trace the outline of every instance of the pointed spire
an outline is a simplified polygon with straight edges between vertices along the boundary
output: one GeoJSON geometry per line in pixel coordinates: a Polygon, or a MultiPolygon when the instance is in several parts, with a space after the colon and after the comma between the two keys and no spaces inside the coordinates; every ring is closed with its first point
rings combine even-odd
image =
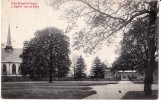
{"type": "Polygon", "coordinates": [[[7,40],[7,44],[5,50],[9,52],[10,52],[14,49],[12,47],[11,38],[10,28],[10,24],[9,22],[8,35],[7,40]]]}
{"type": "Polygon", "coordinates": [[[10,29],[10,25],[9,23],[8,33],[7,42],[7,46],[12,46],[11,39],[10,29]]]}

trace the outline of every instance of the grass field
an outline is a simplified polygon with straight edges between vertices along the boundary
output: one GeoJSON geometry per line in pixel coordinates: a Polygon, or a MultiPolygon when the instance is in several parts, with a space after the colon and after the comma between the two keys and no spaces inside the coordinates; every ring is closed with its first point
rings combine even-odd
{"type": "Polygon", "coordinates": [[[153,94],[149,96],[146,96],[144,92],[142,91],[130,91],[126,93],[122,99],[148,99],[152,100],[153,99],[157,99],[158,97],[158,90],[153,90],[152,92],[153,94]]]}
{"type": "MultiPolygon", "coordinates": [[[[144,81],[131,81],[135,84],[144,84],[144,81]]],[[[158,81],[153,81],[153,84],[158,84],[158,81]]]]}
{"type": "Polygon", "coordinates": [[[44,82],[9,82],[3,83],[2,81],[2,98],[9,99],[80,99],[84,98],[88,96],[96,93],[95,91],[91,90],[92,88],[88,86],[95,85],[103,85],[113,83],[118,83],[116,82],[112,82],[102,81],[98,82],[94,81],[56,81],[52,83],[44,82]]]}

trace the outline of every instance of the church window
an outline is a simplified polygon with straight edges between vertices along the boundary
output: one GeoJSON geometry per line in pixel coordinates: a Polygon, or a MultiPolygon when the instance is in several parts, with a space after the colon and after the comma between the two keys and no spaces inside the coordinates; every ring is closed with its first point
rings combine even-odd
{"type": "Polygon", "coordinates": [[[12,66],[12,74],[16,74],[16,65],[14,63],[12,66]]]}
{"type": "Polygon", "coordinates": [[[3,64],[3,74],[6,74],[7,72],[6,64],[3,64]]]}

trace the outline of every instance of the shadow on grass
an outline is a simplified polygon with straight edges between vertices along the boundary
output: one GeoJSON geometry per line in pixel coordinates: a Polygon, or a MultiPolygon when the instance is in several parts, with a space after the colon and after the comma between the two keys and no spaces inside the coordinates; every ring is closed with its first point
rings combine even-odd
{"type": "Polygon", "coordinates": [[[146,96],[143,91],[130,91],[125,94],[122,99],[157,99],[158,97],[158,90],[154,90],[153,89],[152,94],[151,96],[146,96]]]}
{"type": "Polygon", "coordinates": [[[98,85],[115,84],[119,83],[118,82],[118,81],[82,81],[54,81],[53,83],[43,82],[10,82],[2,82],[1,87],[1,97],[5,99],[82,99],[94,94],[96,94],[96,91],[90,89],[92,89],[92,88],[88,86],[98,85]]]}
{"type": "MultiPolygon", "coordinates": [[[[144,84],[144,81],[131,81],[135,84],[144,84]]],[[[154,81],[153,84],[158,84],[158,81],[154,81]]]]}
{"type": "Polygon", "coordinates": [[[3,84],[1,89],[1,93],[2,93],[1,97],[5,99],[82,99],[94,94],[96,94],[96,91],[90,90],[92,89],[91,87],[83,86],[55,86],[52,84],[35,84],[26,84],[28,83],[23,84],[19,83],[20,84],[3,84]]]}
{"type": "Polygon", "coordinates": [[[59,91],[58,89],[57,93],[55,90],[55,92],[47,93],[32,93],[34,92],[30,93],[19,93],[3,94],[2,92],[2,98],[5,99],[82,99],[94,94],[96,94],[96,91],[90,90],[92,91],[87,91],[75,90],[59,91]]]}

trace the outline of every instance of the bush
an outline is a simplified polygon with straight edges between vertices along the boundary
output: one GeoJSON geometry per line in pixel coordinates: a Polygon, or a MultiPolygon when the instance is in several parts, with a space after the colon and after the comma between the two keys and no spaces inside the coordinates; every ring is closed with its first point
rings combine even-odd
{"type": "MultiPolygon", "coordinates": [[[[2,80],[0,81],[5,82],[15,82],[30,81],[47,81],[50,79],[48,77],[44,78],[40,77],[31,78],[27,76],[18,76],[20,77],[16,76],[2,76],[1,78],[2,80]]],[[[89,77],[83,78],[80,80],[76,78],[72,77],[65,77],[61,78],[57,79],[59,78],[53,78],[53,81],[96,81],[98,80],[95,78],[91,78],[89,77]]],[[[113,78],[106,78],[102,79],[100,79],[97,81],[117,81],[117,79],[113,78]]]]}
{"type": "Polygon", "coordinates": [[[2,82],[13,82],[26,81],[32,81],[29,77],[25,77],[17,76],[2,76],[1,79],[2,82]]]}

